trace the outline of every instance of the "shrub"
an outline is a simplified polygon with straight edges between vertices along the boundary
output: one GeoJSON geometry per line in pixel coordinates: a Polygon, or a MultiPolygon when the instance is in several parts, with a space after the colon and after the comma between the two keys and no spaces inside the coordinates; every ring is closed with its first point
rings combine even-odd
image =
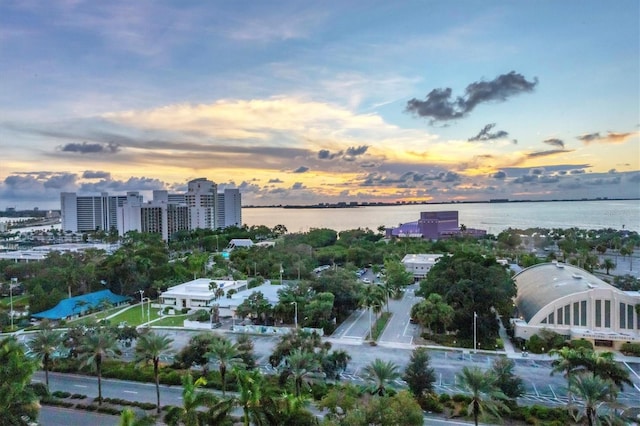
{"type": "Polygon", "coordinates": [[[100,407],[96,407],[95,411],[100,413],[112,415],[120,415],[121,411],[121,410],[116,408],[110,407],[98,406],[100,407]]]}
{"type": "Polygon", "coordinates": [[[58,398],[68,398],[72,395],[71,394],[70,392],[60,391],[56,391],[52,393],[52,396],[58,398]]]}
{"type": "Polygon", "coordinates": [[[47,387],[44,383],[31,383],[28,387],[33,391],[36,396],[41,397],[45,397],[49,396],[49,391],[47,387]]]}
{"type": "Polygon", "coordinates": [[[624,355],[633,356],[640,356],[640,343],[634,343],[626,342],[628,343],[624,343],[621,347],[621,351],[624,355]]]}
{"type": "Polygon", "coordinates": [[[208,311],[204,309],[200,309],[195,312],[189,315],[188,319],[192,321],[203,322],[209,322],[210,320],[210,315],[208,311]]]}
{"type": "Polygon", "coordinates": [[[442,413],[444,410],[444,406],[439,400],[438,396],[435,394],[424,394],[417,398],[418,403],[423,410],[436,413],[442,413]]]}
{"type": "Polygon", "coordinates": [[[44,405],[55,406],[67,408],[70,408],[74,406],[74,404],[70,402],[51,397],[44,397],[40,399],[40,403],[44,405]]]}
{"type": "Polygon", "coordinates": [[[580,340],[571,340],[568,345],[570,348],[574,349],[578,349],[582,348],[592,350],[594,349],[593,344],[589,341],[582,339],[578,339],[580,340]]]}
{"type": "Polygon", "coordinates": [[[455,402],[459,403],[463,403],[467,404],[471,402],[471,398],[469,396],[461,394],[455,394],[452,396],[452,400],[455,402]]]}
{"type": "Polygon", "coordinates": [[[444,403],[451,400],[451,396],[448,394],[444,393],[439,395],[439,402],[444,403]]]}

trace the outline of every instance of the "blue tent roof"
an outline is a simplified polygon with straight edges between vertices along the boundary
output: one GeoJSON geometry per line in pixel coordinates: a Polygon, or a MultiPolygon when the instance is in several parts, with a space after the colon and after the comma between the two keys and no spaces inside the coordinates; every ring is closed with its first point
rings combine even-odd
{"type": "Polygon", "coordinates": [[[116,305],[131,299],[127,296],[116,295],[109,290],[104,290],[79,296],[68,298],[61,301],[52,309],[31,315],[32,317],[37,318],[56,320],[64,319],[76,315],[81,315],[90,309],[95,309],[105,300],[112,304],[116,305]]]}

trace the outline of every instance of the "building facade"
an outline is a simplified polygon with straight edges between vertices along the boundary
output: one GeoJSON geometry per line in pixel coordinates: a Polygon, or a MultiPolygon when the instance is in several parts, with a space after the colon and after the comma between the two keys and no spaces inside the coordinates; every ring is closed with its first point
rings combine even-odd
{"type": "Polygon", "coordinates": [[[436,211],[432,212],[421,212],[419,220],[402,224],[395,228],[387,228],[385,232],[386,238],[421,238],[431,240],[435,240],[460,236],[465,236],[480,237],[486,235],[486,230],[474,229],[459,226],[459,222],[458,211],[436,211]]]}
{"type": "Polygon", "coordinates": [[[427,274],[433,266],[443,255],[441,254],[407,254],[402,260],[401,262],[404,266],[406,271],[412,274],[414,278],[414,281],[419,281],[426,277],[427,274]]]}
{"type": "Polygon", "coordinates": [[[241,195],[238,189],[226,189],[218,193],[216,184],[204,178],[189,181],[187,191],[183,193],[171,194],[164,190],[153,191],[153,200],[146,203],[138,192],[129,192],[124,196],[113,196],[103,193],[99,196],[79,196],[75,193],[61,192],[62,230],[77,233],[101,230],[108,232],[112,229],[117,229],[119,236],[131,231],[160,233],[164,241],[169,239],[176,232],[186,230],[224,228],[230,226],[242,226],[241,195]]]}
{"type": "Polygon", "coordinates": [[[635,307],[640,304],[640,291],[623,291],[614,287],[586,271],[574,266],[556,262],[535,265],[525,269],[514,276],[517,292],[515,303],[518,317],[512,320],[515,336],[527,340],[533,335],[545,329],[564,335],[571,339],[583,339],[591,341],[595,346],[619,348],[625,342],[640,342],[640,314],[635,307]]]}

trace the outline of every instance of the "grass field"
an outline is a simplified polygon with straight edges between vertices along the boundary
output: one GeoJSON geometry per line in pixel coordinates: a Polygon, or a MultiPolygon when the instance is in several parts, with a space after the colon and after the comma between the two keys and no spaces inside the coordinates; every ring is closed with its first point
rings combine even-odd
{"type": "Polygon", "coordinates": [[[384,329],[387,323],[391,316],[391,313],[384,312],[380,316],[375,323],[374,322],[372,333],[373,331],[373,341],[377,340],[384,329]]]}
{"type": "MultiPolygon", "coordinates": [[[[27,295],[21,295],[19,296],[14,296],[13,298],[13,302],[14,306],[19,305],[23,305],[29,302],[28,301],[29,296],[27,295]]],[[[0,306],[4,306],[9,307],[11,302],[11,297],[0,298],[0,306]]]]}
{"type": "Polygon", "coordinates": [[[160,320],[153,323],[152,326],[170,326],[181,327],[183,326],[183,322],[187,317],[187,315],[173,315],[171,316],[167,316],[160,320]]]}
{"type": "Polygon", "coordinates": [[[156,319],[160,317],[158,313],[159,310],[156,308],[150,308],[149,311],[147,310],[147,306],[145,303],[144,310],[144,321],[142,318],[142,314],[143,308],[139,305],[137,305],[121,312],[117,315],[109,319],[111,324],[119,324],[122,322],[126,322],[130,326],[136,326],[148,322],[147,317],[147,311],[150,315],[150,320],[156,319]]]}

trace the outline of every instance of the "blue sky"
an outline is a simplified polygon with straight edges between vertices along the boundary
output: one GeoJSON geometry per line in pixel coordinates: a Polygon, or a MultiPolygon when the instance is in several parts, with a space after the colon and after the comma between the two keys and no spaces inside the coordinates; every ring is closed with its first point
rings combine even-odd
{"type": "Polygon", "coordinates": [[[3,154],[0,163],[0,208],[59,208],[60,191],[87,193],[184,189],[188,180],[201,177],[242,189],[244,204],[265,205],[348,201],[427,201],[617,197],[640,197],[640,4],[635,0],[603,1],[440,1],[392,2],[346,1],[308,2],[60,1],[44,2],[24,0],[0,2],[0,138],[3,154]]]}

